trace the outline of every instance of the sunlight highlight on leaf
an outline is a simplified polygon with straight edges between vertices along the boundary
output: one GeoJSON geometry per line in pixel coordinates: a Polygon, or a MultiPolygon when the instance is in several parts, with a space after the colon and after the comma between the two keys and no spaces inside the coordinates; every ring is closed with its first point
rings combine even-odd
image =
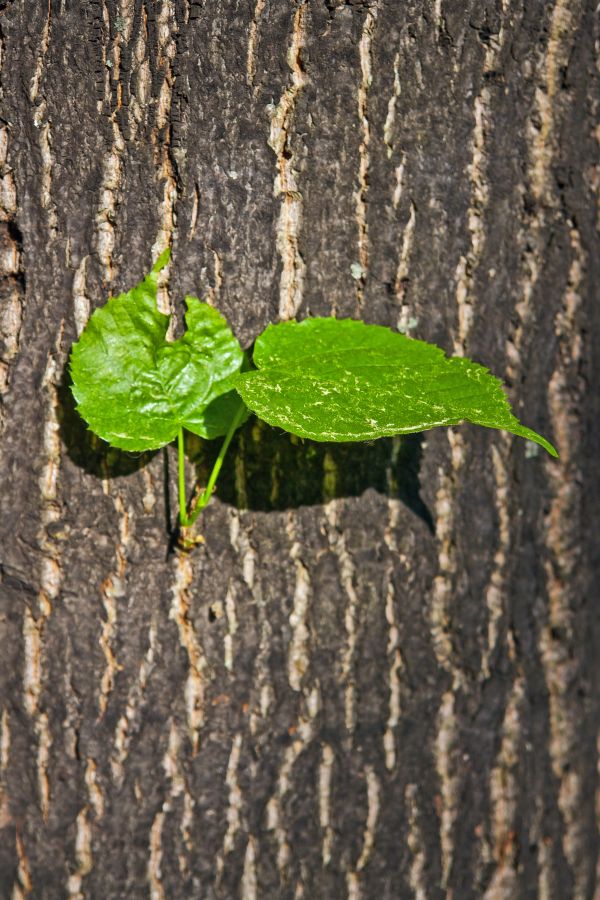
{"type": "Polygon", "coordinates": [[[557,455],[553,446],[543,437],[522,425],[513,414],[500,382],[484,367],[465,358],[448,358],[439,347],[393,332],[387,328],[349,319],[313,318],[299,323],[292,321],[269,326],[257,340],[254,355],[256,370],[238,375],[235,384],[246,405],[267,422],[302,437],[318,441],[362,441],[390,435],[422,431],[438,426],[453,426],[465,421],[510,432],[540,444],[553,456],[557,455]]]}

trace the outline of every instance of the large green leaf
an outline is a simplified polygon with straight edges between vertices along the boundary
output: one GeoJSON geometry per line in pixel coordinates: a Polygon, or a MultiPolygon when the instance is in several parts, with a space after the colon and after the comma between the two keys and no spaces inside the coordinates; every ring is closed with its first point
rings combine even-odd
{"type": "Polygon", "coordinates": [[[484,367],[464,358],[447,358],[439,347],[392,332],[387,328],[349,319],[316,318],[297,323],[292,321],[269,326],[256,342],[254,360],[257,370],[237,375],[236,386],[247,406],[261,418],[294,434],[319,441],[357,441],[457,424],[465,420],[492,428],[502,429],[537,442],[555,457],[556,452],[552,445],[537,433],[521,425],[512,413],[500,382],[484,367]]]}
{"type": "Polygon", "coordinates": [[[135,451],[159,448],[173,440],[181,426],[207,439],[226,434],[240,399],[233,389],[233,377],[242,367],[243,353],[237,340],[218,311],[194,297],[186,297],[186,332],[178,341],[166,341],[169,317],[159,312],[156,304],[158,274],[170,257],[166,250],[161,256],[148,276],[135,289],[111,299],[93,314],[71,354],[70,365],[74,393],[78,410],[94,432],[115,447],[135,451]]]}

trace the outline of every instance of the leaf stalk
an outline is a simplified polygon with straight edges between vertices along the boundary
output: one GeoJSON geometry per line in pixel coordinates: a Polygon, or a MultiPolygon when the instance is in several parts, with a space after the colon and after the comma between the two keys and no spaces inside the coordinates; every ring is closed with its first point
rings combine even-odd
{"type": "Polygon", "coordinates": [[[210,501],[228,449],[232,439],[243,418],[245,411],[245,405],[242,401],[230,424],[229,429],[224,439],[204,490],[188,510],[186,505],[184,439],[183,428],[178,429],[178,458],[179,492],[180,523],[182,528],[187,528],[194,524],[200,514],[210,501]]]}

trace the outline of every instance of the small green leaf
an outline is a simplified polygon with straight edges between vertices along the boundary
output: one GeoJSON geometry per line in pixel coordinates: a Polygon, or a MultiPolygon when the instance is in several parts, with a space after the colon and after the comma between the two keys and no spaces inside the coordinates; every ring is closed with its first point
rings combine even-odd
{"type": "Polygon", "coordinates": [[[523,426],[513,415],[501,384],[485,367],[463,358],[447,358],[439,347],[392,332],[387,328],[349,319],[316,318],[297,323],[292,321],[269,326],[257,340],[254,353],[256,370],[238,375],[235,384],[246,405],[267,422],[297,435],[319,441],[357,441],[457,424],[465,420],[492,428],[502,429],[539,443],[553,456],[558,455],[551,444],[535,432],[523,426]]]}
{"type": "Polygon", "coordinates": [[[186,297],[186,333],[175,342],[165,340],[170,317],[159,312],[156,304],[158,274],[169,260],[169,249],[163,252],[146,278],[131,291],[110,299],[104,306],[95,311],[71,353],[70,368],[78,410],[94,432],[114,446],[126,450],[139,451],[161,447],[175,438],[181,426],[206,439],[226,434],[235,411],[239,406],[239,398],[234,390],[233,378],[239,371],[244,359],[239,343],[218,311],[194,297],[186,297]]]}

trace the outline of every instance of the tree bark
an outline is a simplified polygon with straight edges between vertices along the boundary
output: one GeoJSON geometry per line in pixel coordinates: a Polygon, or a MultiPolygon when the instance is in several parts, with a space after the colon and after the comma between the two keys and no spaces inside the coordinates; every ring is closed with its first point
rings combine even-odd
{"type": "MultiPolygon", "coordinates": [[[[599,303],[598,135],[600,28],[591,0],[405,0],[160,0],[6,0],[0,3],[0,338],[2,449],[0,659],[0,885],[6,898],[408,898],[592,900],[600,896],[598,825],[598,532],[591,517],[599,502],[599,303]],[[388,325],[483,362],[505,381],[518,415],[557,444],[558,462],[518,439],[466,425],[417,438],[338,448],[295,441],[251,420],[235,441],[218,493],[203,517],[205,544],[186,556],[170,548],[176,481],[174,450],[132,458],[92,438],[73,410],[66,367],[69,350],[93,309],[140,279],[165,245],[173,246],[159,301],[180,319],[185,291],[206,298],[223,312],[246,347],[271,320],[333,313],[388,325]]],[[[216,451],[190,441],[189,485],[216,451]]]]}

